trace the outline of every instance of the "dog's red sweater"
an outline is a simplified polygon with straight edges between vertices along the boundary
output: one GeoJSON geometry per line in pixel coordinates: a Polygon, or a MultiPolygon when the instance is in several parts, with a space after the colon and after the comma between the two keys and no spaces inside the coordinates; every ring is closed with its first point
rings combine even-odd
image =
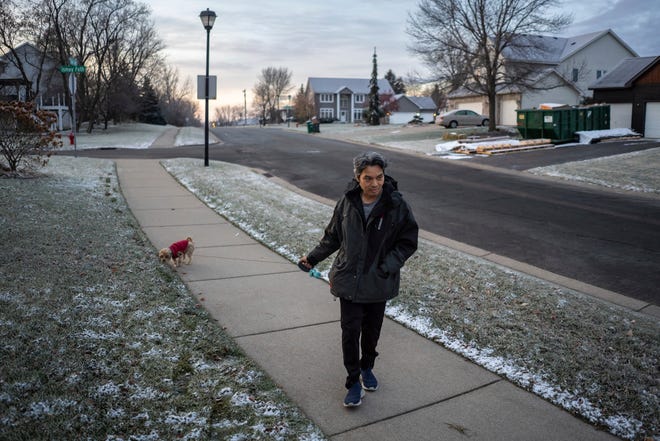
{"type": "Polygon", "coordinates": [[[187,240],[183,240],[174,243],[169,247],[172,253],[172,257],[175,258],[180,255],[179,254],[179,253],[184,254],[188,246],[188,242],[187,240]]]}

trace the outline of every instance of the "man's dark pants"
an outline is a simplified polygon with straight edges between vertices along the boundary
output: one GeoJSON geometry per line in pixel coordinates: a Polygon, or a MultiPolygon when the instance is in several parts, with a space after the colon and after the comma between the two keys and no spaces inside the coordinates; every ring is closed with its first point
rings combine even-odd
{"type": "Polygon", "coordinates": [[[346,388],[350,388],[354,384],[359,381],[360,369],[372,369],[378,353],[376,349],[383,321],[386,302],[370,303],[356,303],[340,298],[341,310],[342,345],[344,365],[347,371],[346,388]],[[360,360],[360,348],[363,352],[360,360]]]}

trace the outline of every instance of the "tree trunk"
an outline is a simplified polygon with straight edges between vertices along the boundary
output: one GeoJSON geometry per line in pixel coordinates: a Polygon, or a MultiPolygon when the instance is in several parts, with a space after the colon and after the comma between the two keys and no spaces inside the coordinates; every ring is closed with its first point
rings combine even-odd
{"type": "Polygon", "coordinates": [[[488,94],[488,105],[489,109],[488,113],[489,117],[488,132],[492,132],[496,131],[496,122],[497,116],[496,112],[497,104],[497,94],[493,91],[488,94]]]}

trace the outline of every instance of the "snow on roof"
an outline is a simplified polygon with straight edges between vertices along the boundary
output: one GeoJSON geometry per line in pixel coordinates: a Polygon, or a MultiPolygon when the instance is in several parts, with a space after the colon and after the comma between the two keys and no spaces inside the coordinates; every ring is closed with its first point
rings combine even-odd
{"type": "MultiPolygon", "coordinates": [[[[337,93],[345,88],[350,90],[351,92],[361,94],[368,94],[370,91],[369,85],[370,79],[347,78],[328,78],[310,77],[308,80],[310,86],[314,93],[337,93]]],[[[384,79],[378,79],[379,94],[394,94],[393,90],[388,80],[384,79]]]]}
{"type": "Polygon", "coordinates": [[[437,106],[431,97],[423,97],[411,96],[407,96],[407,98],[421,110],[436,110],[437,106]]]}
{"type": "Polygon", "coordinates": [[[564,38],[563,37],[521,34],[514,40],[514,46],[505,48],[502,54],[507,58],[514,61],[525,61],[535,63],[558,64],[602,37],[609,34],[630,52],[634,55],[637,55],[615,32],[609,29],[600,31],[564,38]]]}
{"type": "Polygon", "coordinates": [[[627,58],[623,60],[604,76],[590,86],[589,89],[606,89],[627,88],[631,87],[636,79],[659,62],[660,62],[660,56],[651,56],[647,57],[643,57],[627,58]]]}

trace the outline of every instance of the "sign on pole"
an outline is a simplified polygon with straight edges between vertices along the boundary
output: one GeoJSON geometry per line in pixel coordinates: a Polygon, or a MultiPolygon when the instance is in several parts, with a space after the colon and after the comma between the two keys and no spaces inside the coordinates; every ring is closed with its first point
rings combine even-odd
{"type": "Polygon", "coordinates": [[[67,65],[65,66],[60,66],[59,68],[60,72],[65,73],[85,73],[86,69],[85,66],[79,66],[67,65]]]}
{"type": "Polygon", "coordinates": [[[77,136],[75,135],[76,129],[76,99],[77,80],[75,74],[80,73],[85,73],[85,66],[80,66],[75,58],[69,58],[70,65],[63,65],[58,68],[61,73],[68,73],[69,77],[68,84],[71,95],[72,123],[72,128],[71,132],[73,135],[75,156],[77,156],[77,136]]]}
{"type": "MultiPolygon", "coordinates": [[[[209,83],[208,99],[215,100],[217,95],[217,76],[212,75],[208,77],[209,79],[208,85],[209,83]]],[[[205,75],[197,75],[197,88],[198,90],[197,99],[206,99],[205,90],[206,86],[205,75]]]]}
{"type": "Polygon", "coordinates": [[[71,94],[74,95],[76,94],[77,88],[77,80],[75,75],[71,74],[69,74],[69,82],[68,80],[69,85],[69,89],[71,94]]]}

